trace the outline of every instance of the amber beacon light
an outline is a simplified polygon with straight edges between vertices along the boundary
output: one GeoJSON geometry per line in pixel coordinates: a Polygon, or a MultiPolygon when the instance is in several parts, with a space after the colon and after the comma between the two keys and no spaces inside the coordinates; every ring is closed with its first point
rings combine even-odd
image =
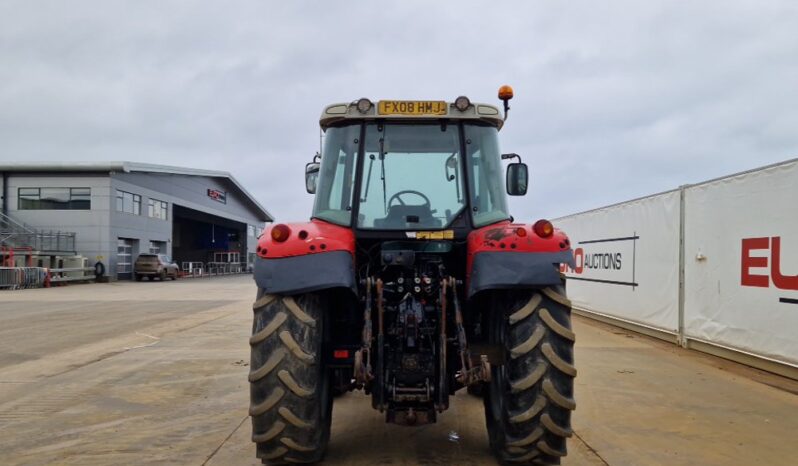
{"type": "Polygon", "coordinates": [[[498,95],[499,99],[502,100],[504,109],[504,119],[507,119],[508,110],[510,109],[509,102],[513,97],[514,95],[512,87],[508,85],[503,85],[499,88],[498,95]]]}
{"type": "Polygon", "coordinates": [[[504,101],[511,100],[514,96],[512,87],[508,85],[503,85],[499,88],[498,95],[499,99],[504,101]]]}

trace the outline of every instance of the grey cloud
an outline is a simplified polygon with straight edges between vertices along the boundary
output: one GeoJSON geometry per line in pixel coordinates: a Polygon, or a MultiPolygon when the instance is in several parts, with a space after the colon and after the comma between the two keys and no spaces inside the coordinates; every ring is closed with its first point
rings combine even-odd
{"type": "Polygon", "coordinates": [[[503,137],[503,149],[521,153],[533,168],[530,195],[510,203],[517,219],[566,214],[797,156],[798,93],[798,42],[794,33],[798,12],[791,2],[520,2],[489,5],[483,2],[131,2],[11,2],[0,6],[0,160],[131,160],[229,170],[281,220],[307,218],[311,202],[302,185],[302,167],[318,148],[318,115],[324,104],[367,96],[374,98],[452,98],[463,93],[478,101],[494,102],[498,85],[513,84],[517,94],[503,137]]]}

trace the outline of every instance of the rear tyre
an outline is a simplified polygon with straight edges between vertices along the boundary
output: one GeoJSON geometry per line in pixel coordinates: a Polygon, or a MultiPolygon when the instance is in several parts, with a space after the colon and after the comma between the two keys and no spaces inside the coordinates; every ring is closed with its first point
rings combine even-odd
{"type": "Polygon", "coordinates": [[[141,281],[142,281],[143,276],[139,274],[135,274],[135,280],[140,282],[141,281]]]}
{"type": "Polygon", "coordinates": [[[491,449],[500,461],[512,464],[560,464],[560,458],[566,455],[566,439],[572,435],[570,423],[571,411],[576,408],[573,396],[573,384],[576,373],[573,356],[574,334],[571,329],[571,306],[562,286],[538,290],[511,290],[494,293],[491,304],[491,314],[488,323],[490,343],[504,348],[504,364],[492,364],[492,379],[485,392],[484,400],[487,425],[491,449]]]}
{"type": "Polygon", "coordinates": [[[257,456],[265,464],[310,463],[322,461],[329,438],[332,409],[329,372],[324,366],[322,358],[324,351],[324,322],[326,314],[321,296],[313,293],[295,296],[269,295],[260,290],[254,308],[253,333],[251,339],[250,406],[249,413],[252,418],[252,440],[257,444],[257,456]]]}
{"type": "Polygon", "coordinates": [[[160,276],[160,281],[165,281],[166,277],[166,271],[161,271],[160,276]]]}

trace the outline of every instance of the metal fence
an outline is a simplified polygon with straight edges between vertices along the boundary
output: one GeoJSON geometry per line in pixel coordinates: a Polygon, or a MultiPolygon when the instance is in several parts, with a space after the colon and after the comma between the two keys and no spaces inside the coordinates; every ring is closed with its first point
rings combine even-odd
{"type": "MultiPolygon", "coordinates": [[[[0,290],[11,290],[47,287],[53,284],[76,281],[89,281],[96,280],[93,267],[84,267],[49,269],[41,267],[0,267],[0,290]]],[[[210,262],[206,264],[195,262],[193,263],[184,263],[182,275],[186,277],[210,277],[224,275],[240,274],[249,272],[247,264],[210,262]]]]}
{"type": "Polygon", "coordinates": [[[204,264],[201,262],[182,262],[182,275],[185,277],[196,277],[204,275],[204,264]]]}
{"type": "Polygon", "coordinates": [[[207,264],[208,274],[211,275],[216,275],[239,274],[244,271],[244,267],[239,263],[215,262],[210,262],[207,264]]]}
{"type": "Polygon", "coordinates": [[[0,267],[0,289],[9,289],[13,290],[31,288],[40,288],[44,286],[47,280],[48,274],[47,269],[40,267],[0,267]]]}
{"type": "Polygon", "coordinates": [[[8,239],[15,244],[25,246],[38,251],[53,251],[66,252],[75,251],[75,233],[62,232],[58,231],[40,231],[29,233],[16,233],[8,239]]]}
{"type": "Polygon", "coordinates": [[[75,239],[76,235],[74,232],[50,231],[39,230],[32,227],[1,213],[0,214],[0,242],[10,247],[24,247],[39,251],[71,252],[75,251],[75,239]]]}
{"type": "Polygon", "coordinates": [[[213,276],[237,274],[247,273],[250,271],[247,264],[224,262],[210,262],[206,263],[198,262],[183,262],[181,267],[182,271],[182,276],[187,278],[194,277],[209,277],[213,276]]]}

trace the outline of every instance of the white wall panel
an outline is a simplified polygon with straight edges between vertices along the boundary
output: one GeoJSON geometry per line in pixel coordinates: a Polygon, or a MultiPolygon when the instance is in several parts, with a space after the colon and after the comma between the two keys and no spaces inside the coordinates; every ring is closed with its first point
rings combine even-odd
{"type": "Polygon", "coordinates": [[[566,271],[568,296],[577,307],[630,321],[672,333],[678,330],[679,258],[680,199],[678,190],[558,219],[553,222],[569,235],[575,253],[576,269],[566,271]]]}
{"type": "Polygon", "coordinates": [[[730,347],[785,362],[798,363],[798,162],[792,162],[689,187],[685,193],[685,331],[687,337],[730,347]]]}

